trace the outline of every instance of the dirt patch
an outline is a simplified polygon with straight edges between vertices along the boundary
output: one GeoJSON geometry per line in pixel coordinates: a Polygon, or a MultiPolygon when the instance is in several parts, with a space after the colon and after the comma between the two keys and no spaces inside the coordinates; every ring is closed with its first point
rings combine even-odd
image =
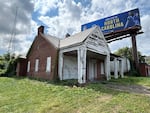
{"type": "Polygon", "coordinates": [[[97,97],[96,100],[98,101],[105,102],[110,100],[112,97],[112,95],[104,95],[100,97],[97,97]]]}
{"type": "Polygon", "coordinates": [[[117,90],[121,91],[125,91],[133,93],[142,94],[150,96],[150,87],[148,87],[140,85],[125,85],[112,83],[108,83],[104,85],[106,85],[106,87],[117,90]]]}

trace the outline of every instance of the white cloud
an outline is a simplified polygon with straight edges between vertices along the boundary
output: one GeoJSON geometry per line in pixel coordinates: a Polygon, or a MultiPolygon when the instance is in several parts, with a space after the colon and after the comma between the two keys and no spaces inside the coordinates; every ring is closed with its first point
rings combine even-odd
{"type": "Polygon", "coordinates": [[[34,7],[34,11],[40,11],[38,12],[42,15],[44,15],[50,10],[57,7],[57,4],[59,0],[33,0],[34,4],[35,4],[34,7]]]}
{"type": "Polygon", "coordinates": [[[145,55],[150,55],[150,27],[148,23],[150,22],[150,15],[145,15],[141,17],[141,23],[143,28],[142,29],[144,33],[138,36],[137,39],[138,42],[137,43],[138,46],[137,46],[139,50],[140,51],[145,55]]]}
{"type": "MultiPolygon", "coordinates": [[[[9,48],[14,52],[19,52],[20,48],[22,48],[22,44],[24,48],[25,47],[23,43],[27,43],[25,38],[26,36],[29,32],[31,21],[31,16],[33,9],[33,5],[30,1],[18,0],[14,0],[12,1],[8,0],[2,1],[0,0],[1,13],[0,14],[0,27],[1,25],[0,32],[0,38],[1,36],[0,45],[0,54],[3,54],[3,52],[7,53],[5,52],[10,49],[9,48]]],[[[21,53],[22,52],[24,52],[24,49],[21,49],[21,53]]]]}
{"type": "MultiPolygon", "coordinates": [[[[126,0],[126,2],[123,0],[92,0],[90,5],[88,4],[83,6],[81,2],[76,3],[73,1],[68,0],[64,0],[64,1],[58,3],[57,6],[58,7],[59,7],[58,11],[58,16],[52,17],[44,16],[40,16],[39,19],[40,20],[44,22],[44,24],[45,24],[51,28],[48,28],[48,33],[60,37],[60,38],[65,36],[64,35],[68,32],[72,34],[78,32],[80,32],[80,28],[82,24],[102,18],[116,14],[139,7],[139,8],[143,8],[143,5],[141,5],[146,3],[146,1],[140,1],[136,2],[132,0],[126,0]]],[[[112,51],[113,52],[120,48],[125,47],[130,47],[132,46],[130,37],[119,41],[113,42],[109,44],[112,51]]],[[[150,53],[147,49],[141,49],[146,47],[144,46],[148,46],[147,44],[143,44],[143,41],[139,47],[138,45],[138,50],[141,51],[146,51],[141,53],[149,55],[150,53]]],[[[150,34],[146,32],[144,33],[146,34],[137,37],[137,44],[139,44],[141,37],[150,36],[150,34]]],[[[143,28],[143,30],[145,29],[149,30],[148,26],[147,21],[143,19],[140,19],[146,23],[147,24],[142,24],[143,28]],[[144,27],[147,26],[146,28],[144,27]]]]}
{"type": "Polygon", "coordinates": [[[52,35],[54,35],[61,38],[65,36],[66,33],[70,33],[72,34],[74,32],[80,31],[80,24],[81,26],[80,20],[81,16],[80,18],[81,12],[81,5],[80,3],[76,4],[75,2],[68,0],[63,1],[65,2],[59,2],[58,5],[59,9],[58,16],[52,17],[44,16],[40,16],[39,19],[41,21],[48,26],[48,33],[52,35]]]}
{"type": "Polygon", "coordinates": [[[109,42],[109,46],[110,48],[112,53],[116,52],[118,49],[125,47],[132,47],[131,39],[129,38],[123,38],[125,39],[115,41],[110,43],[109,42]]]}
{"type": "MultiPolygon", "coordinates": [[[[22,53],[26,53],[29,48],[34,38],[37,33],[37,29],[40,23],[38,22],[40,21],[46,25],[47,33],[56,36],[60,38],[64,37],[66,33],[74,34],[75,33],[80,32],[81,26],[83,24],[89,22],[109,16],[123,12],[134,8],[139,8],[141,13],[141,21],[144,33],[144,34],[138,36],[137,39],[138,50],[143,52],[142,53],[150,56],[150,52],[149,50],[150,46],[149,43],[150,39],[147,37],[150,37],[150,32],[149,34],[150,29],[149,24],[148,26],[150,16],[149,7],[150,1],[144,0],[139,1],[135,0],[125,0],[127,1],[121,0],[90,0],[87,2],[87,0],[80,1],[76,2],[73,0],[31,0],[31,2],[22,0],[13,0],[16,2],[9,2],[9,0],[6,0],[6,2],[1,3],[2,10],[0,16],[0,20],[2,21],[6,20],[5,21],[4,25],[1,21],[0,25],[1,25],[3,29],[0,29],[0,35],[1,37],[5,37],[5,40],[0,39],[0,43],[4,42],[3,47],[1,45],[0,50],[1,50],[9,44],[5,42],[9,40],[10,34],[8,31],[10,32],[11,30],[11,26],[12,22],[10,21],[14,20],[14,11],[12,14],[12,12],[16,8],[12,7],[14,3],[18,4],[18,5],[23,8],[17,12],[23,15],[18,15],[17,33],[18,33],[16,37],[16,41],[18,41],[18,49],[15,51],[19,53],[20,47],[22,50],[21,54],[22,53]],[[37,17],[37,22],[36,19],[32,20],[31,17],[31,13],[33,10],[38,14],[37,17]],[[56,10],[57,15],[53,16],[48,16],[51,11],[52,10],[56,10]],[[7,16],[9,13],[9,18],[3,15],[5,15],[6,12],[7,16]],[[90,4],[84,4],[84,2],[89,3],[90,4]],[[18,39],[21,37],[22,41],[18,39]],[[6,22],[8,27],[6,27],[6,26],[6,22]],[[34,3],[34,7],[33,5],[32,3],[34,3]],[[26,4],[30,4],[29,6],[26,4]],[[11,9],[14,8],[13,10],[11,9]]],[[[113,42],[109,44],[112,51],[113,52],[118,49],[122,47],[127,47],[125,46],[131,47],[131,41],[129,37],[125,39],[119,41],[113,42]]]]}

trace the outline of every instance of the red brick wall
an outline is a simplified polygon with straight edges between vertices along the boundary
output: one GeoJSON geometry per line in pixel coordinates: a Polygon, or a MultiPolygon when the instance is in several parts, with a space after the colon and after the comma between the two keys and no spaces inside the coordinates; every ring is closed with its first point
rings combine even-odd
{"type": "Polygon", "coordinates": [[[150,76],[150,75],[148,75],[148,71],[150,67],[150,66],[144,63],[140,63],[140,70],[139,68],[140,72],[140,73],[142,76],[150,76]]]}
{"type": "Polygon", "coordinates": [[[27,60],[30,61],[30,72],[27,73],[28,76],[31,76],[39,78],[47,79],[51,80],[54,79],[54,75],[57,75],[57,49],[44,38],[40,36],[37,36],[36,39],[35,39],[29,54],[28,53],[27,60]],[[47,57],[51,57],[51,72],[46,72],[46,67],[47,57]],[[39,63],[38,72],[35,72],[35,60],[38,59],[39,59],[39,63]]]}

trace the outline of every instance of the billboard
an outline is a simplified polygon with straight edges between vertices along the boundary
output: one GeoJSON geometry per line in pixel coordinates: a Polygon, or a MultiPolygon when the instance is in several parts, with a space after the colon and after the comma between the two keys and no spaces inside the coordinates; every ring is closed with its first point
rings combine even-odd
{"type": "Polygon", "coordinates": [[[86,29],[90,28],[96,25],[100,26],[101,29],[104,34],[106,34],[120,30],[122,30],[134,27],[135,26],[140,26],[140,18],[139,9],[137,9],[139,8],[135,9],[122,13],[108,17],[101,19],[88,23],[81,25],[81,31],[85,30],[86,29]]]}

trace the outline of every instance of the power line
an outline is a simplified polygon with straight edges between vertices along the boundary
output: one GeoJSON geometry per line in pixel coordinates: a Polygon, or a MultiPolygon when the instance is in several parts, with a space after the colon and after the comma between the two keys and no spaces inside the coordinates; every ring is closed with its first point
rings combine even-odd
{"type": "Polygon", "coordinates": [[[16,35],[16,27],[17,17],[18,11],[18,7],[16,7],[15,17],[14,22],[12,28],[11,36],[9,41],[8,52],[9,54],[11,51],[12,48],[13,50],[13,41],[16,35]]]}

